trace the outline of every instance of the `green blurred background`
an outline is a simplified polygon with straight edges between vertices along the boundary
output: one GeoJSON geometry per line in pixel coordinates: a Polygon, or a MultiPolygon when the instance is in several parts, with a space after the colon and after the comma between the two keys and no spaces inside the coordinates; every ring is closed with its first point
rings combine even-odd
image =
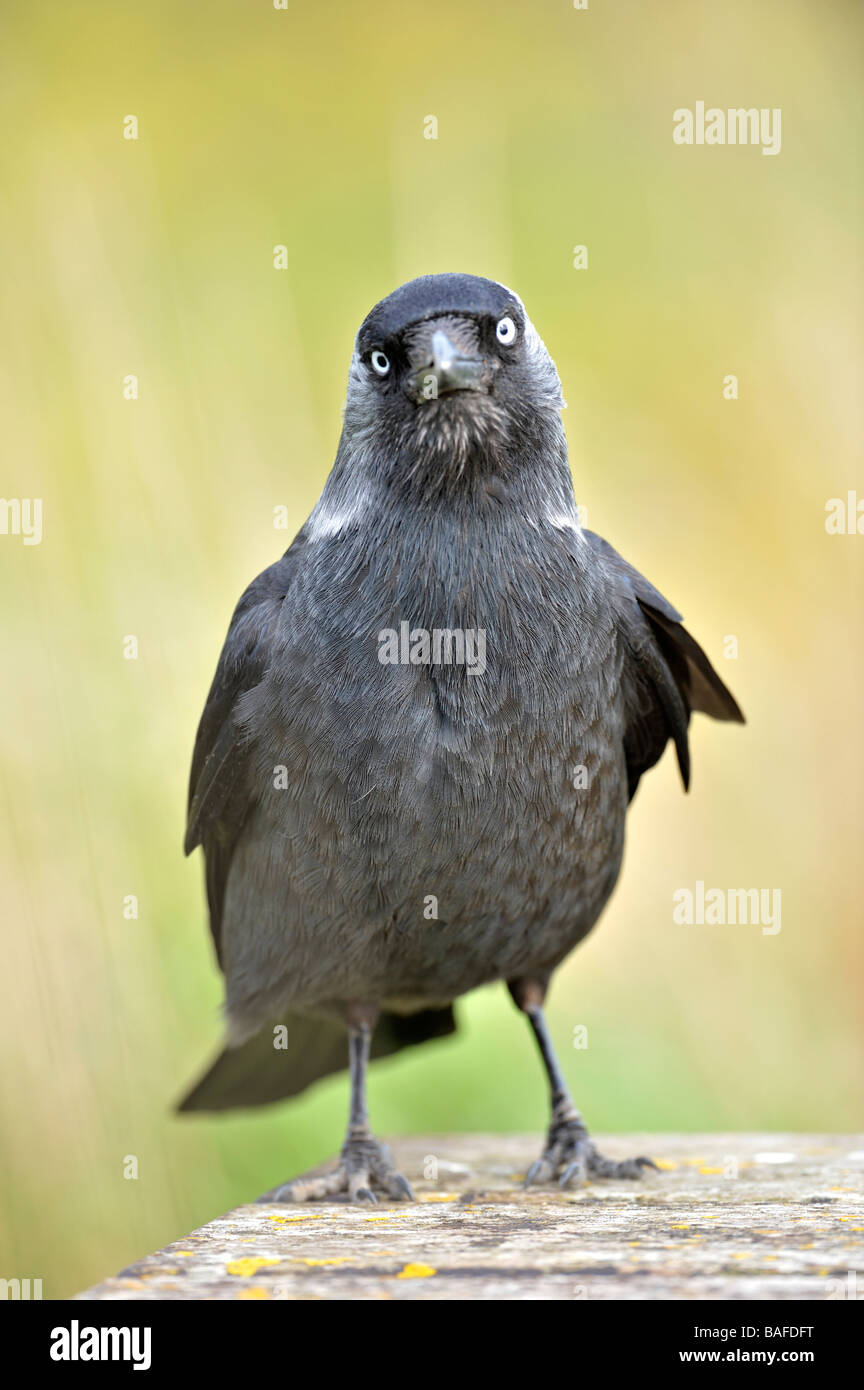
{"type": "MultiPolygon", "coordinates": [[[[175,1119],[170,1105],[218,1044],[220,989],[205,922],[201,861],[181,857],[187,770],[196,723],[233,605],[246,583],[281,553],[314,504],[334,455],[353,332],[372,303],[412,275],[455,268],[503,280],[518,290],[560,369],[577,494],[589,521],[677,603],[747,711],[746,730],[696,721],[693,794],[684,798],[669,754],[635,800],[624,877],[601,926],[558,976],[550,1016],[578,1102],[595,1130],[854,1129],[861,1120],[862,537],[826,535],[825,501],[864,484],[861,468],[861,7],[851,3],[600,3],[365,4],[86,3],[3,6],[2,495],[45,499],[42,545],[2,535],[2,971],[0,1276],[43,1277],[46,1297],[68,1294],[334,1152],[342,1139],[347,1083],[338,1077],[284,1108],[220,1119],[175,1119]],[[696,883],[783,889],[783,932],[673,925],[671,893],[696,883]],[[782,108],[782,152],[673,145],[672,111],[706,104],[782,108]],[[589,269],[573,269],[573,245],[588,245],[589,269]],[[723,400],[726,374],[739,376],[740,399],[723,400]],[[569,1046],[576,1024],[589,1028],[588,1050],[569,1046]],[[128,114],[139,118],[138,142],[121,138],[128,114]],[[139,376],[139,400],[123,399],[126,375],[139,376]],[[124,1180],[124,1156],[138,1156],[139,1179],[124,1180]],[[277,506],[288,508],[290,533],[273,529],[277,506]],[[287,246],[288,270],[273,269],[274,245],[287,246]],[[122,658],[127,634],[139,640],[139,660],[122,658]],[[438,117],[438,140],[423,139],[426,116],[438,117]],[[122,914],[127,894],[139,898],[137,921],[122,914]],[[724,659],[725,636],[738,637],[738,659],[724,659]]],[[[547,1099],[528,1030],[499,986],[464,1000],[459,1037],[373,1068],[370,1105],[378,1132],[543,1129],[547,1099]]]]}

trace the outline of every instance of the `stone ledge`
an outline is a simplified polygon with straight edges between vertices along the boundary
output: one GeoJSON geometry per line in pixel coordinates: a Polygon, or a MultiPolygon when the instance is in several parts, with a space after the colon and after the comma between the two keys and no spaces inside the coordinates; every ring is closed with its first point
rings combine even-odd
{"type": "Polygon", "coordinates": [[[521,1189],[518,1181],[539,1151],[540,1136],[461,1135],[405,1138],[391,1144],[400,1167],[414,1187],[418,1200],[414,1205],[385,1202],[373,1208],[340,1201],[298,1206],[264,1203],[241,1206],[80,1294],[89,1300],[503,1299],[507,1300],[712,1299],[728,1300],[864,1298],[864,1138],[806,1135],[713,1135],[617,1135],[597,1142],[611,1158],[650,1153],[663,1169],[636,1182],[591,1182],[575,1190],[521,1189]]]}

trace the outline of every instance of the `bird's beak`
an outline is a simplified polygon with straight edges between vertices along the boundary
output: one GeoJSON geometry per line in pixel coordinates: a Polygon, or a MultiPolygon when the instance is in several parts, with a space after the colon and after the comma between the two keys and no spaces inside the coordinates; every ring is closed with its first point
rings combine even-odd
{"type": "Polygon", "coordinates": [[[482,358],[462,355],[444,331],[436,329],[431,338],[431,361],[414,372],[413,381],[419,401],[435,399],[442,395],[458,391],[487,391],[490,383],[490,373],[488,365],[482,358]]]}

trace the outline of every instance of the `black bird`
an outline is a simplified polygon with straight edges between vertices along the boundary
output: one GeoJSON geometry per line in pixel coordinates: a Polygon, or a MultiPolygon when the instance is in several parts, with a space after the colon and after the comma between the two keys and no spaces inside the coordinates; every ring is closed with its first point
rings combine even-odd
{"type": "Polygon", "coordinates": [[[372,308],[356,338],[338,454],[317,506],[285,555],[251,583],[236,608],[198,731],[192,767],[186,851],[203,845],[212,934],[225,979],[228,1046],[180,1109],[215,1110],[274,1102],[351,1063],[350,1119],[338,1168],[321,1181],[287,1184],[274,1195],[292,1201],[346,1191],[356,1200],[412,1195],[369,1127],[364,1095],[367,1060],[454,1031],[453,1000],[490,980],[504,980],[536,1035],[552,1093],[547,1145],[527,1180],[639,1176],[647,1157],[613,1162],[596,1151],[556,1061],[542,1011],[551,974],[598,920],[619,876],[628,801],[671,737],[685,787],[689,780],[688,725],[691,711],[742,722],[738,706],[668,601],[606,542],[580,526],[569,469],[558,374],[518,296],[498,282],[446,273],[412,280],[372,308]]]}

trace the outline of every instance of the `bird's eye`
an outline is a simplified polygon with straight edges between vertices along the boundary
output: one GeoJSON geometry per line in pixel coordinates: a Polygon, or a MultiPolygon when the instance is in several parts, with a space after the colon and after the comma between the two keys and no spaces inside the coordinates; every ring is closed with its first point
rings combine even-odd
{"type": "Polygon", "coordinates": [[[370,361],[373,371],[382,378],[390,372],[390,361],[383,351],[379,350],[374,350],[371,354],[370,361]]]}
{"type": "Polygon", "coordinates": [[[503,344],[508,345],[515,341],[517,334],[517,328],[515,322],[509,316],[505,316],[498,321],[496,327],[496,336],[499,342],[503,344]]]}

